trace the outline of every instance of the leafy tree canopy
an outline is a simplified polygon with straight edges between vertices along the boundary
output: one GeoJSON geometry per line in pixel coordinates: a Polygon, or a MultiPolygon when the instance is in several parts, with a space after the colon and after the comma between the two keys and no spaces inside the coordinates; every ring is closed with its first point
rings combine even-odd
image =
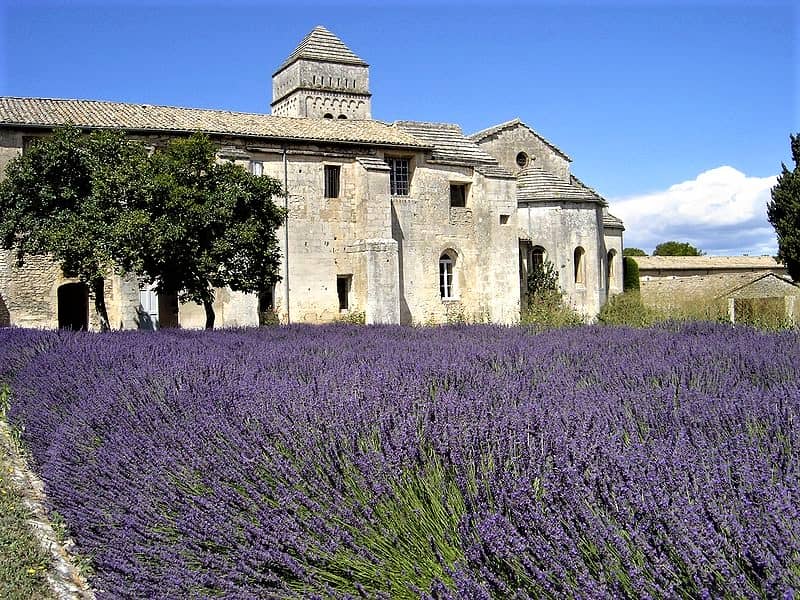
{"type": "Polygon", "coordinates": [[[623,249],[623,256],[647,256],[647,254],[644,250],[634,247],[627,247],[623,249]]]}
{"type": "Polygon", "coordinates": [[[142,217],[132,207],[141,201],[146,187],[146,152],[142,145],[127,139],[121,132],[99,131],[84,135],[76,127],[67,126],[56,130],[52,136],[38,140],[8,164],[5,178],[0,185],[0,245],[5,249],[14,249],[18,264],[23,264],[26,256],[48,254],[58,262],[66,276],[78,278],[90,286],[102,331],[109,328],[104,295],[104,278],[113,270],[122,271],[120,246],[122,241],[130,239],[142,217]]]}
{"type": "Polygon", "coordinates": [[[686,242],[669,241],[658,244],[654,249],[653,256],[701,256],[705,254],[704,252],[697,248],[686,242]]]}
{"type": "Polygon", "coordinates": [[[768,204],[767,209],[768,220],[773,226],[776,232],[778,240],[778,259],[786,265],[789,275],[796,281],[800,281],[800,133],[790,136],[790,142],[794,168],[790,171],[784,163],[777,182],[771,191],[771,200],[768,204]]]}
{"type": "Polygon", "coordinates": [[[206,328],[212,328],[215,317],[213,309],[214,288],[229,286],[232,290],[251,293],[263,291],[279,280],[280,252],[276,230],[283,222],[285,212],[271,201],[282,192],[280,184],[272,178],[255,176],[231,162],[217,163],[215,145],[205,135],[196,134],[189,138],[172,140],[167,147],[154,153],[151,159],[151,187],[141,207],[149,220],[143,228],[141,245],[127,262],[161,293],[177,294],[180,300],[197,302],[206,308],[206,328]]]}
{"type": "Polygon", "coordinates": [[[272,203],[272,197],[280,194],[280,183],[268,177],[256,177],[234,163],[217,163],[215,145],[203,134],[173,141],[149,157],[143,145],[119,132],[105,131],[86,134],[69,125],[40,140],[8,164],[0,190],[0,246],[14,250],[19,264],[29,255],[52,255],[68,277],[77,277],[89,284],[103,331],[109,327],[104,297],[104,281],[107,274],[135,272],[146,282],[155,283],[158,293],[175,293],[182,301],[191,300],[206,306],[207,327],[214,327],[213,288],[228,286],[235,291],[260,292],[278,281],[280,253],[276,230],[283,223],[284,211],[272,203]]]}

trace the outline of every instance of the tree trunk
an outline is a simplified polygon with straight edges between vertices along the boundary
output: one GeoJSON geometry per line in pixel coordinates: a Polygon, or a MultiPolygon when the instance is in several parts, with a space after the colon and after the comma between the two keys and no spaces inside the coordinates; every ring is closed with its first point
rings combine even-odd
{"type": "Polygon", "coordinates": [[[206,320],[205,329],[213,329],[215,320],[215,313],[213,307],[213,300],[204,300],[203,304],[205,311],[206,316],[206,320]]]}
{"type": "Polygon", "coordinates": [[[105,282],[103,277],[97,277],[91,281],[95,308],[100,324],[100,331],[105,332],[110,330],[110,326],[105,299],[105,282]]]}

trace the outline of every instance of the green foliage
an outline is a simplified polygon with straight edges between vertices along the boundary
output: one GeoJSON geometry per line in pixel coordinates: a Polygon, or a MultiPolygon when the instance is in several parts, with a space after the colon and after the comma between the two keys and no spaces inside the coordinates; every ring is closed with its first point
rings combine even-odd
{"type": "MultiPolygon", "coordinates": [[[[451,575],[443,565],[454,566],[465,559],[459,536],[459,527],[466,512],[466,501],[455,480],[455,474],[433,450],[422,445],[419,464],[403,469],[396,478],[387,482],[387,491],[379,497],[372,497],[371,487],[357,467],[346,462],[342,466],[344,486],[348,493],[342,497],[358,498],[369,502],[373,520],[369,528],[356,528],[347,523],[340,523],[353,537],[353,546],[331,553],[323,544],[310,550],[316,556],[313,575],[339,594],[355,597],[378,597],[381,590],[388,590],[392,598],[418,598],[421,590],[428,590],[436,580],[452,587],[451,575]]],[[[298,581],[298,592],[305,595],[309,590],[298,581]]]]}
{"type": "Polygon", "coordinates": [[[6,177],[0,185],[0,247],[14,250],[18,264],[23,264],[27,255],[51,255],[59,264],[67,277],[76,277],[90,286],[103,330],[109,328],[103,292],[105,277],[112,271],[122,271],[122,247],[135,236],[140,216],[131,207],[139,203],[146,190],[146,152],[141,144],[129,140],[120,132],[98,131],[85,135],[75,127],[67,126],[55,130],[51,137],[40,139],[29,147],[24,154],[10,161],[6,169],[6,177]]]}
{"type": "Polygon", "coordinates": [[[659,244],[654,248],[653,256],[701,256],[706,253],[686,242],[668,241],[659,244]]]}
{"type": "Polygon", "coordinates": [[[366,319],[365,312],[361,311],[350,311],[350,312],[341,314],[336,320],[337,322],[356,325],[363,325],[366,323],[366,319]]]}
{"type": "Polygon", "coordinates": [[[637,289],[612,296],[602,308],[598,316],[598,322],[608,325],[622,325],[636,327],[648,327],[661,320],[661,315],[655,310],[645,306],[637,289]]]}
{"type": "Polygon", "coordinates": [[[214,317],[213,306],[214,288],[229,287],[235,291],[254,293],[267,289],[279,280],[280,254],[276,230],[283,222],[285,212],[271,201],[282,192],[280,184],[272,178],[254,176],[241,167],[230,162],[216,162],[216,148],[206,135],[196,134],[189,138],[172,140],[166,148],[155,151],[150,160],[149,189],[137,207],[145,218],[139,224],[139,244],[127,248],[131,251],[124,261],[161,294],[176,294],[181,301],[193,301],[206,307],[207,327],[213,327],[214,317]]]}
{"type": "Polygon", "coordinates": [[[768,204],[767,209],[768,220],[773,226],[776,232],[778,240],[778,259],[786,265],[789,275],[796,281],[800,281],[800,133],[789,136],[794,167],[791,171],[783,164],[777,183],[771,190],[771,200],[768,204]]]}
{"type": "Polygon", "coordinates": [[[583,317],[576,311],[564,303],[563,294],[558,284],[558,273],[550,261],[546,260],[540,265],[535,263],[528,274],[527,283],[527,300],[525,308],[521,315],[521,323],[525,325],[533,325],[547,327],[562,327],[579,325],[584,323],[583,317]]]}
{"type": "Polygon", "coordinates": [[[623,249],[623,256],[647,256],[647,254],[644,250],[634,247],[628,247],[623,249]]]}
{"type": "Polygon", "coordinates": [[[272,326],[280,324],[280,320],[278,315],[276,311],[272,308],[267,308],[269,309],[259,311],[259,326],[272,326]]]}
{"type": "Polygon", "coordinates": [[[638,263],[630,256],[623,256],[623,291],[638,291],[640,288],[640,280],[638,263]]]}
{"type": "Polygon", "coordinates": [[[551,261],[546,260],[541,264],[534,263],[527,276],[527,290],[529,302],[543,296],[549,295],[550,292],[555,292],[559,291],[558,282],[558,274],[551,261]]]}
{"type": "Polygon", "coordinates": [[[103,330],[109,327],[103,294],[104,279],[111,271],[140,273],[148,283],[157,283],[156,291],[206,305],[207,318],[213,325],[213,288],[227,286],[235,291],[260,292],[278,281],[279,246],[275,230],[283,223],[284,212],[271,201],[281,190],[278,182],[268,177],[256,177],[233,163],[216,163],[216,148],[206,136],[197,134],[188,139],[178,139],[149,157],[143,145],[118,132],[99,131],[84,135],[77,127],[56,128],[52,136],[37,141],[21,156],[8,163],[5,180],[0,185],[0,246],[14,250],[19,263],[28,255],[52,254],[67,276],[77,277],[91,286],[103,330]]]}

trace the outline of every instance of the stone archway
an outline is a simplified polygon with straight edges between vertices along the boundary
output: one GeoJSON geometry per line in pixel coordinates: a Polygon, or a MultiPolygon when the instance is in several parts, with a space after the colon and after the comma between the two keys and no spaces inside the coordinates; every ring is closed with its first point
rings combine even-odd
{"type": "Polygon", "coordinates": [[[89,296],[88,285],[79,282],[77,283],[69,283],[59,286],[58,291],[58,325],[60,329],[67,329],[75,331],[88,330],[89,296]]]}

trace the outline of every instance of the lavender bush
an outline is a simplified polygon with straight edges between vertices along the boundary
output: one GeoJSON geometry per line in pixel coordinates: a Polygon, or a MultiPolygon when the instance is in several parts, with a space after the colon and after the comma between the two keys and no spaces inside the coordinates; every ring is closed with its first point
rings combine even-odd
{"type": "Polygon", "coordinates": [[[0,330],[0,374],[14,389],[9,418],[20,428],[36,460],[54,509],[64,516],[82,553],[92,556],[96,573],[93,584],[101,597],[128,598],[226,597],[232,599],[310,597],[546,598],[579,597],[790,597],[800,586],[800,339],[796,333],[767,334],[748,329],[705,324],[640,330],[587,327],[534,334],[524,329],[484,326],[419,329],[392,327],[289,327],[239,331],[88,334],[0,330]]]}

